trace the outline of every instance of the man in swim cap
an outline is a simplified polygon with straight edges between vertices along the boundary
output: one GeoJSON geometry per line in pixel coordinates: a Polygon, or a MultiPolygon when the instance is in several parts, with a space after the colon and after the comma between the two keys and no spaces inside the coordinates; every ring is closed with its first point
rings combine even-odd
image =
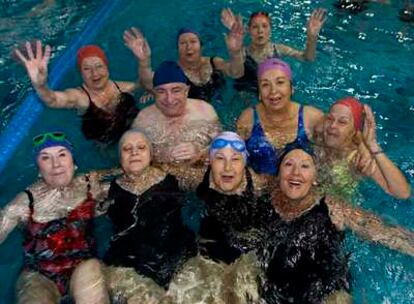
{"type": "Polygon", "coordinates": [[[188,98],[189,87],[187,84],[187,78],[177,63],[173,61],[163,61],[153,75],[153,83],[155,98],[155,104],[149,106],[143,109],[134,121],[133,126],[144,129],[146,131],[154,145],[154,161],[160,163],[170,163],[179,164],[184,162],[193,163],[201,159],[206,155],[207,149],[213,137],[218,133],[220,126],[218,117],[213,107],[209,104],[201,100],[192,99],[188,98]]]}

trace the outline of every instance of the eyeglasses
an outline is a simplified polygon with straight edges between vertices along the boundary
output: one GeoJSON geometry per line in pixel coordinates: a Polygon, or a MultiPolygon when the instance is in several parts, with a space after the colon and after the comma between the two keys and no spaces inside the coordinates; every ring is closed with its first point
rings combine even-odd
{"type": "Polygon", "coordinates": [[[34,137],[32,141],[34,146],[35,147],[36,147],[43,144],[48,138],[57,141],[64,141],[67,139],[65,134],[62,132],[45,132],[47,133],[40,134],[34,137]]]}
{"type": "Polygon", "coordinates": [[[244,141],[236,140],[229,140],[221,138],[218,138],[212,142],[211,149],[221,149],[229,145],[235,150],[242,153],[242,152],[246,151],[246,147],[244,141]]]}

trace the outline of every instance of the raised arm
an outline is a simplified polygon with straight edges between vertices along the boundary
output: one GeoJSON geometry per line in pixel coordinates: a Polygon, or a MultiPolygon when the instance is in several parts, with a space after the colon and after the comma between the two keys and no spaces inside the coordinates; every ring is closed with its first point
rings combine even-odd
{"type": "Polygon", "coordinates": [[[47,106],[55,108],[70,108],[85,109],[88,105],[88,99],[77,89],[70,89],[63,91],[55,91],[50,89],[47,84],[48,72],[48,64],[51,53],[51,47],[47,44],[43,52],[42,42],[38,40],[36,43],[36,50],[34,51],[31,44],[27,41],[25,46],[26,50],[26,55],[16,48],[15,53],[25,67],[28,75],[31,81],[32,85],[39,97],[47,106]]]}
{"type": "Polygon", "coordinates": [[[371,177],[384,191],[393,196],[400,199],[409,199],[411,192],[410,186],[405,177],[398,167],[387,157],[378,143],[376,137],[376,124],[374,115],[371,109],[368,105],[364,105],[365,116],[363,132],[362,133],[363,145],[360,145],[360,149],[367,148],[370,154],[371,160],[371,168],[364,166],[362,173],[371,177]]]}
{"type": "Polygon", "coordinates": [[[316,49],[318,36],[321,29],[326,20],[326,10],[320,8],[314,10],[311,15],[307,25],[307,37],[306,44],[304,52],[282,44],[276,44],[276,47],[280,54],[283,55],[295,58],[302,61],[313,61],[316,56],[316,49]]]}
{"type": "Polygon", "coordinates": [[[228,76],[234,78],[241,78],[244,74],[244,67],[243,44],[244,30],[241,16],[237,16],[233,24],[229,33],[225,35],[225,40],[230,57],[230,61],[227,62],[221,58],[217,57],[214,58],[214,63],[217,69],[221,70],[228,76]]]}
{"type": "Polygon", "coordinates": [[[373,214],[358,208],[353,207],[348,203],[342,202],[327,198],[326,200],[330,213],[331,219],[338,229],[342,230],[346,228],[349,228],[359,236],[375,242],[377,242],[392,249],[397,250],[409,255],[414,256],[414,233],[401,227],[395,226],[387,225],[378,217],[373,214]]]}
{"type": "Polygon", "coordinates": [[[16,197],[12,202],[5,206],[3,210],[0,210],[0,244],[4,241],[12,230],[21,222],[26,220],[29,214],[29,206],[28,208],[29,201],[28,197],[26,193],[19,193],[16,197]]]}
{"type": "Polygon", "coordinates": [[[151,51],[149,45],[147,41],[140,30],[134,27],[124,32],[124,40],[125,44],[133,53],[139,61],[138,70],[138,77],[140,85],[147,90],[152,90],[152,84],[153,72],[151,66],[151,51]]]}

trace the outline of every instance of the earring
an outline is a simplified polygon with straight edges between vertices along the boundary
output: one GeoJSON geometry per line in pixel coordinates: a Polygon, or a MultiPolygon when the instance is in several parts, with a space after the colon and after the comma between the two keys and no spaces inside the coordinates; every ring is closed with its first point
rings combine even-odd
{"type": "Polygon", "coordinates": [[[313,181],[312,184],[314,186],[318,186],[318,182],[317,181],[313,181]]]}
{"type": "Polygon", "coordinates": [[[76,165],[74,165],[74,170],[75,172],[78,168],[78,166],[76,165]]]}

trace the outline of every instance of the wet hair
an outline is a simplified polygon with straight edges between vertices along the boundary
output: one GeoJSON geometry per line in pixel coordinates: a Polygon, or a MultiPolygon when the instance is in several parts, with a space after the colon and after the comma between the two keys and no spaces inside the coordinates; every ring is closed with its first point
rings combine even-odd
{"type": "Polygon", "coordinates": [[[119,158],[120,158],[122,150],[122,146],[124,142],[126,137],[130,134],[139,134],[143,136],[150,150],[150,154],[152,158],[153,152],[153,150],[152,143],[147,133],[144,129],[140,128],[132,128],[128,130],[121,136],[121,137],[118,144],[118,152],[119,158]]]}
{"type": "Polygon", "coordinates": [[[251,14],[249,18],[248,25],[250,27],[252,22],[254,18],[259,17],[266,17],[266,18],[271,26],[271,21],[270,17],[268,13],[264,11],[258,11],[251,13],[251,14]]]}

